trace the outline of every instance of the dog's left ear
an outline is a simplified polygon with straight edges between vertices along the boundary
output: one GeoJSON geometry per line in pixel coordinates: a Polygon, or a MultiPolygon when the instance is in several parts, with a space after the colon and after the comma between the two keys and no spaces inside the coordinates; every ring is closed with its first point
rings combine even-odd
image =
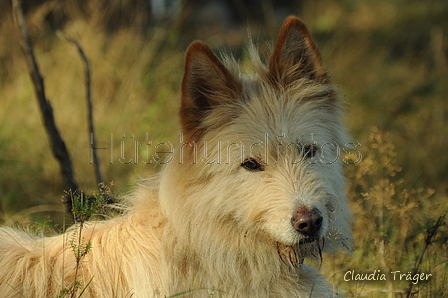
{"type": "Polygon", "coordinates": [[[328,75],[323,66],[321,56],[306,27],[300,20],[295,17],[288,17],[284,22],[282,27],[274,50],[270,58],[268,65],[269,76],[274,83],[282,85],[286,87],[297,80],[304,77],[324,83],[328,83],[329,79],[328,75]]]}
{"type": "Polygon", "coordinates": [[[236,99],[240,96],[242,87],[241,81],[232,75],[228,69],[224,66],[205,43],[197,41],[190,45],[186,55],[185,70],[184,77],[182,83],[182,99],[180,113],[181,122],[184,134],[196,135],[196,139],[201,136],[197,134],[201,128],[200,125],[203,119],[211,109],[219,105],[224,104],[236,99]]]}

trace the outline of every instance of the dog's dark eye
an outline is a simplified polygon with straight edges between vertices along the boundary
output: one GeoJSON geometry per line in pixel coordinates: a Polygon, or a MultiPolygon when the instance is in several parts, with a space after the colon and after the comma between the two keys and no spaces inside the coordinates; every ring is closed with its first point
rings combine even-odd
{"type": "Polygon", "coordinates": [[[305,158],[311,158],[315,156],[316,154],[317,148],[313,145],[304,145],[302,149],[302,157],[305,158]]]}
{"type": "Polygon", "coordinates": [[[252,158],[248,158],[240,165],[242,166],[246,169],[252,171],[263,171],[264,169],[262,165],[256,160],[252,158]]]}

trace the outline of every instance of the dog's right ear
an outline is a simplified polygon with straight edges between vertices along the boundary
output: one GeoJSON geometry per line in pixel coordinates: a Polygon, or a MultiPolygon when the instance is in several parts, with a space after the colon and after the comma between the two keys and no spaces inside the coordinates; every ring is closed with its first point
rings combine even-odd
{"type": "Polygon", "coordinates": [[[214,107],[236,99],[240,96],[242,86],[240,81],[233,76],[230,72],[219,60],[205,43],[197,41],[190,45],[186,55],[185,71],[182,83],[182,97],[180,113],[180,117],[183,131],[185,135],[193,136],[196,141],[200,138],[201,126],[202,120],[214,107]]]}

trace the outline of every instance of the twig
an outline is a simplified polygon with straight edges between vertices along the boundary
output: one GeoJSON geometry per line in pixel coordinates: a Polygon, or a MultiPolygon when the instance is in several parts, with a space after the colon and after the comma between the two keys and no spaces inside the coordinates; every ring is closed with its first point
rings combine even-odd
{"type": "MultiPolygon", "coordinates": [[[[419,259],[416,262],[413,272],[417,274],[420,270],[421,264],[422,266],[424,256],[428,248],[434,241],[436,237],[440,227],[442,226],[445,218],[445,215],[441,215],[443,216],[440,216],[435,224],[431,226],[429,226],[427,232],[426,231],[425,245],[419,259]]],[[[413,295],[412,289],[414,285],[412,282],[411,282],[409,287],[406,292],[406,297],[409,298],[413,295]]]]}
{"type": "MultiPolygon", "coordinates": [[[[56,125],[52,107],[45,94],[44,82],[39,70],[37,62],[35,58],[33,46],[29,37],[27,25],[23,12],[20,0],[12,0],[13,15],[18,29],[19,29],[19,38],[23,52],[24,52],[28,69],[34,88],[40,109],[45,128],[48,135],[53,155],[58,161],[61,169],[61,173],[63,177],[65,188],[73,192],[77,192],[79,188],[74,175],[71,159],[67,150],[65,143],[62,138],[56,125]]],[[[66,203],[71,211],[71,200],[67,198],[66,203]]]]}
{"type": "Polygon", "coordinates": [[[67,40],[73,43],[77,48],[82,59],[84,63],[85,69],[85,74],[86,96],[88,115],[88,128],[91,140],[92,155],[94,170],[98,185],[101,193],[104,193],[104,181],[100,169],[99,160],[96,151],[93,149],[97,148],[96,146],[96,141],[94,129],[93,116],[93,106],[91,96],[91,75],[90,64],[81,46],[78,41],[72,38],[67,38],[67,40]]]}

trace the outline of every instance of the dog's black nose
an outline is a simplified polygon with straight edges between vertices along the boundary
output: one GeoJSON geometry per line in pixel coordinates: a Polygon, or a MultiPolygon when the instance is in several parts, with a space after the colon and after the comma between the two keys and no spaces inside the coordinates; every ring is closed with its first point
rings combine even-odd
{"type": "Polygon", "coordinates": [[[322,215],[318,209],[314,208],[310,209],[304,207],[296,210],[292,218],[292,224],[295,229],[302,234],[308,236],[314,236],[318,232],[322,225],[323,219],[322,215]]]}

